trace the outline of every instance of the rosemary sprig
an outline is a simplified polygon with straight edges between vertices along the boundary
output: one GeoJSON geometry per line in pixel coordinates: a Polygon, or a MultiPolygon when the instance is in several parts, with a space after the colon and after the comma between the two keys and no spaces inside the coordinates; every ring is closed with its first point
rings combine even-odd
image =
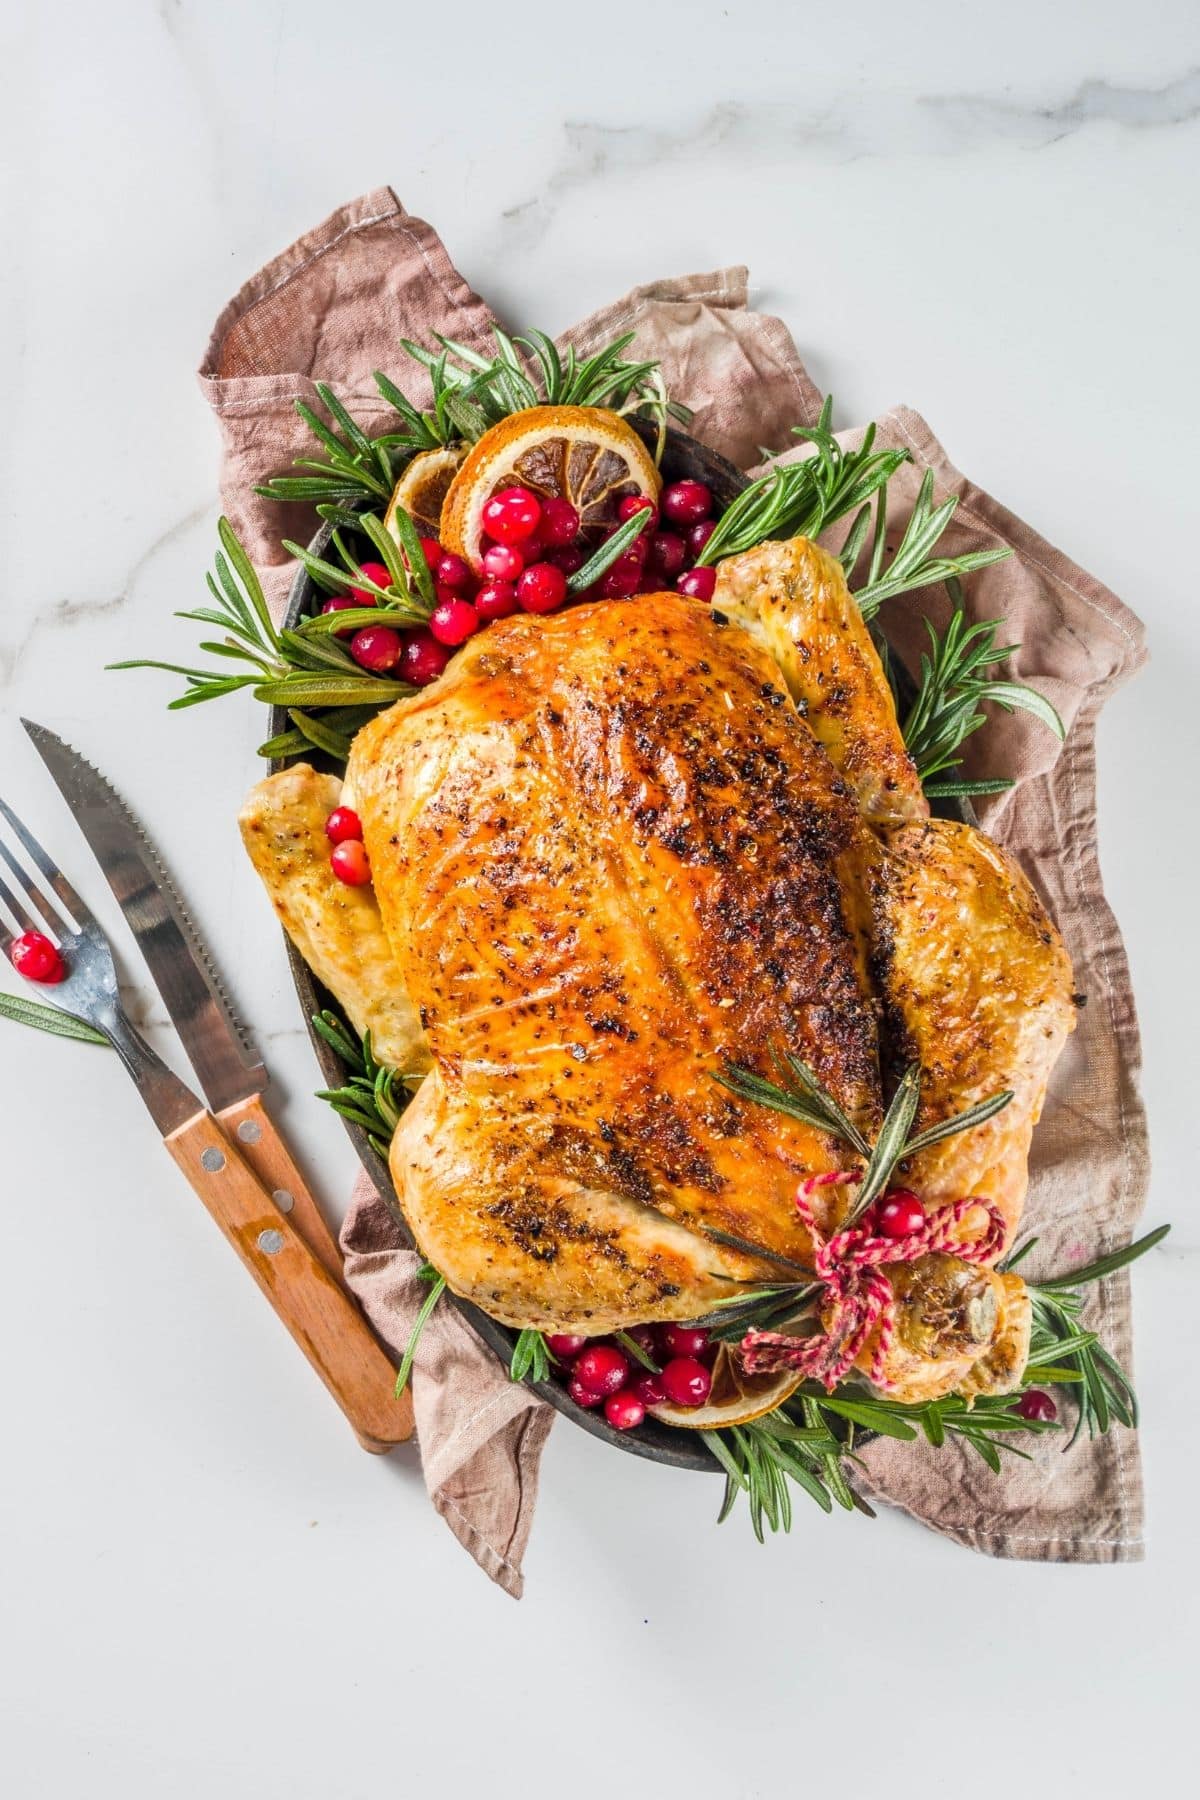
{"type": "Polygon", "coordinates": [[[57,1009],[19,996],[0,992],[0,1016],[51,1034],[93,1044],[108,1045],[109,1041],[102,1033],[87,1023],[57,1009]]]}
{"type": "Polygon", "coordinates": [[[813,537],[844,515],[861,507],[910,456],[906,450],[874,450],[875,425],[868,426],[860,449],[851,452],[839,445],[830,428],[833,400],[827,396],[815,428],[794,427],[793,435],[813,445],[813,455],[791,464],[778,464],[743,490],[725,511],[696,562],[703,567],[767,541],[799,535],[813,537]]]}
{"type": "Polygon", "coordinates": [[[416,1273],[418,1279],[429,1284],[429,1291],[417,1314],[397,1373],[394,1391],[396,1399],[402,1395],[408,1383],[419,1342],[428,1321],[447,1286],[446,1279],[427,1260],[416,1273]]]}
{"type": "Polygon", "coordinates": [[[436,449],[472,434],[467,427],[469,415],[458,413],[464,397],[458,382],[434,381],[433,406],[427,413],[416,408],[389,377],[376,370],[373,379],[382,397],[400,417],[401,429],[370,439],[327,384],[316,383],[317,394],[341,435],[303,401],[295,401],[295,409],[326,455],[297,458],[292,465],[304,474],[275,477],[256,487],[255,493],[274,500],[339,505],[387,502],[406,464],[419,452],[436,449]]]}
{"type": "Polygon", "coordinates": [[[312,745],[344,757],[354,732],[373,715],[413,690],[408,685],[363,669],[330,633],[346,627],[347,616],[369,623],[391,623],[399,627],[424,622],[433,604],[432,584],[412,521],[397,512],[398,543],[373,514],[356,521],[389,570],[389,584],[382,588],[368,576],[340,533],[334,532],[334,545],[341,567],[291,545],[318,584],[331,593],[359,587],[378,598],[376,607],[305,619],[293,630],[280,630],[272,621],[256,571],[226,518],[219,519],[220,549],[215,556],[215,573],[206,578],[213,606],[182,611],[175,616],[220,629],[225,635],[219,640],[203,640],[199,647],[226,666],[196,667],[138,658],[107,665],[112,669],[155,668],[184,676],[186,690],[167,704],[177,710],[248,688],[257,700],[287,708],[293,729],[260,745],[259,755],[278,756],[312,745]],[[323,710],[321,719],[313,719],[312,708],[323,710]]]}
{"type": "MultiPolygon", "coordinates": [[[[1138,1418],[1137,1399],[1131,1380],[1099,1339],[1080,1324],[1086,1297],[1079,1290],[1133,1263],[1163,1240],[1171,1228],[1164,1224],[1127,1246],[1102,1257],[1083,1268],[1028,1284],[1033,1306],[1034,1328],[1025,1385],[1047,1385],[1068,1381],[1078,1388],[1075,1426],[1065,1448],[1074,1444],[1085,1425],[1090,1438],[1106,1433],[1114,1419],[1127,1428],[1136,1428],[1138,1418]]],[[[1009,1271],[1029,1254],[1038,1239],[1025,1240],[1001,1266],[1009,1271]]]]}
{"type": "Polygon", "coordinates": [[[714,1311],[698,1321],[716,1342],[740,1343],[749,1329],[780,1331],[798,1322],[812,1311],[812,1303],[825,1291],[820,1283],[798,1281],[756,1286],[750,1293],[732,1296],[719,1304],[714,1311]]]}
{"type": "Polygon", "coordinates": [[[703,1442],[726,1472],[726,1487],[719,1522],[729,1516],[740,1494],[746,1497],[756,1538],[763,1543],[765,1528],[788,1531],[792,1520],[788,1482],[801,1488],[828,1514],[835,1503],[874,1518],[874,1512],[854,1489],[846,1465],[855,1461],[854,1447],[856,1427],[909,1443],[921,1436],[934,1448],[957,1440],[973,1450],[995,1472],[1001,1468],[1001,1452],[1026,1455],[1011,1439],[1020,1434],[1038,1435],[1059,1428],[1051,1421],[1027,1420],[1012,1410],[1011,1396],[987,1396],[968,1402],[954,1395],[915,1405],[840,1389],[834,1396],[807,1384],[793,1400],[751,1424],[702,1432],[703,1442]]]}
{"type": "Polygon", "coordinates": [[[509,1376],[512,1381],[529,1380],[535,1382],[544,1382],[550,1379],[550,1359],[543,1335],[540,1331],[533,1328],[523,1328],[518,1334],[513,1346],[509,1368],[509,1376]]]}
{"type": "Polygon", "coordinates": [[[902,726],[905,742],[929,797],[1001,791],[1013,784],[1009,781],[935,780],[943,772],[961,767],[962,758],[956,754],[966,739],[987,722],[980,706],[990,702],[1009,712],[1022,709],[1037,718],[1062,740],[1066,731],[1056,710],[1044,696],[1022,683],[997,679],[988,672],[1021,647],[1017,645],[996,646],[996,632],[1002,621],[995,619],[968,624],[960,584],[953,578],[946,583],[953,603],[949,622],[941,634],[925,619],[931,650],[921,656],[921,686],[902,726]]]}
{"type": "Polygon", "coordinates": [[[408,1088],[419,1080],[378,1062],[373,1053],[369,1031],[357,1043],[335,1013],[325,1010],[312,1017],[313,1028],[334,1050],[349,1072],[348,1079],[338,1088],[318,1090],[317,1097],[325,1101],[338,1113],[365,1131],[373,1147],[385,1159],[399,1119],[411,1096],[408,1088]]]}
{"type": "MultiPolygon", "coordinates": [[[[863,618],[870,621],[885,601],[907,591],[941,582],[1007,559],[1012,553],[1008,545],[966,554],[959,557],[934,557],[930,554],[948,525],[958,505],[958,496],[950,496],[936,509],[933,504],[934,472],[927,469],[903,537],[886,568],[882,565],[885,551],[886,493],[881,489],[876,496],[873,544],[865,584],[853,592],[863,618]]],[[[849,542],[866,528],[862,512],[852,527],[849,542]]]]}
{"type": "Polygon", "coordinates": [[[629,1332],[618,1330],[613,1333],[615,1342],[622,1348],[632,1361],[651,1373],[660,1373],[660,1366],[653,1357],[629,1332]]]}
{"type": "Polygon", "coordinates": [[[884,1190],[897,1164],[942,1139],[982,1124],[1003,1109],[1014,1096],[1006,1089],[910,1137],[919,1102],[921,1070],[918,1063],[910,1064],[901,1075],[873,1147],[812,1070],[789,1052],[776,1061],[782,1079],[776,1083],[739,1064],[726,1065],[713,1078],[734,1094],[809,1124],[849,1143],[867,1162],[844,1226],[850,1225],[866,1211],[884,1190]]]}
{"type": "MultiPolygon", "coordinates": [[[[338,1114],[364,1129],[374,1149],[386,1159],[392,1136],[410,1097],[407,1087],[418,1084],[420,1077],[406,1076],[376,1060],[368,1031],[357,1042],[342,1019],[329,1009],[312,1016],[313,1029],[334,1050],[349,1072],[347,1080],[339,1088],[319,1090],[316,1097],[328,1102],[338,1114]]],[[[436,1268],[426,1260],[418,1271],[418,1279],[430,1284],[429,1292],[417,1313],[397,1374],[394,1393],[398,1399],[407,1386],[419,1340],[429,1319],[448,1283],[436,1268]]]]}
{"type": "Polygon", "coordinates": [[[690,422],[690,410],[668,398],[657,360],[624,361],[622,354],[637,334],[629,331],[582,360],[572,345],[563,354],[544,332],[533,330],[513,338],[494,326],[497,353],[490,358],[454,340],[438,336],[441,355],[405,339],[402,347],[427,368],[437,393],[439,383],[448,388],[464,422],[463,436],[473,437],[515,411],[539,405],[605,406],[619,413],[650,417],[658,427],[656,460],[660,461],[668,418],[690,422]]]}
{"type": "Polygon", "coordinates": [[[615,529],[593,554],[567,581],[568,592],[581,593],[601,577],[644,530],[644,515],[636,514],[615,529]]]}

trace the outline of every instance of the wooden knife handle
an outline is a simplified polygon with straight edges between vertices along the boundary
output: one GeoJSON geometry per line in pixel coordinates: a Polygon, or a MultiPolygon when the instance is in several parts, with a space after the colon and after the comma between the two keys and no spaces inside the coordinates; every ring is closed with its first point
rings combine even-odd
{"type": "Polygon", "coordinates": [[[267,1112],[260,1095],[255,1094],[215,1115],[228,1136],[236,1141],[239,1152],[280,1209],[287,1214],[305,1242],[339,1285],[343,1285],[343,1263],[339,1246],[291,1152],[267,1112]]]}
{"type": "Polygon", "coordinates": [[[381,1453],[412,1436],[413,1420],[410,1396],[394,1397],[395,1371],[355,1302],[312,1251],[289,1216],[280,1212],[215,1118],[202,1110],[165,1139],[166,1147],[348,1419],[363,1447],[381,1453]]]}

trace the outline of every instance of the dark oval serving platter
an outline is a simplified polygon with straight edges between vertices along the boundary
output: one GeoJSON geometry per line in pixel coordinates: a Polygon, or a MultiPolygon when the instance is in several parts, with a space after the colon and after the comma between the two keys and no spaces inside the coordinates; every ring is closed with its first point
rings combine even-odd
{"type": "MultiPolygon", "coordinates": [[[[662,1425],[649,1417],[636,1432],[616,1432],[599,1413],[580,1408],[557,1382],[528,1382],[537,1393],[584,1430],[622,1450],[670,1466],[718,1474],[719,1466],[695,1433],[662,1425]]],[[[662,463],[664,480],[692,479],[704,482],[712,490],[721,511],[747,486],[747,478],[733,464],[678,428],[668,427],[662,463]]],[[[340,1012],[339,1002],[320,985],[288,939],[287,950],[293,979],[315,1054],[327,1086],[339,1086],[344,1078],[343,1066],[329,1045],[312,1029],[312,1016],[328,1006],[340,1012]]],[[[364,1167],[395,1216],[406,1241],[412,1242],[387,1166],[361,1129],[343,1118],[345,1128],[364,1167]]],[[[450,1298],[486,1344],[507,1368],[517,1334],[496,1322],[471,1303],[451,1294],[450,1298]]],[[[323,598],[305,569],[299,566],[289,594],[284,623],[288,628],[317,609],[323,598]]],[[[308,546],[315,555],[325,555],[333,529],[325,524],[308,546]]],[[[287,731],[290,722],[282,708],[272,710],[272,735],[287,731]]],[[[287,760],[308,761],[318,767],[337,769],[320,751],[287,760]]],[[[651,425],[633,421],[643,438],[652,445],[655,431],[651,425]]],[[[903,701],[908,684],[904,669],[895,667],[903,701]]],[[[966,817],[966,808],[945,808],[955,816],[966,817]]]]}

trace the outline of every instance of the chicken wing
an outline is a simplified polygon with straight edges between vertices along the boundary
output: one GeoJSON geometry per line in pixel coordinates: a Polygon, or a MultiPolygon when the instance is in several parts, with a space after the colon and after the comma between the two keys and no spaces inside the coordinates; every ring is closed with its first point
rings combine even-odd
{"type": "Polygon", "coordinates": [[[928,816],[928,806],[898,725],[892,694],[875,645],[849,590],[839,561],[804,537],[767,543],[720,563],[712,606],[743,627],[771,652],[808,727],[855,794],[866,818],[874,825],[899,824],[928,816]]]}
{"type": "Polygon", "coordinates": [[[342,786],[335,776],[319,774],[307,764],[296,764],[259,782],[247,797],[238,819],[243,841],[285,930],[319,980],[334,994],[359,1032],[370,1031],[375,1053],[381,1061],[409,1074],[428,1069],[430,1058],[417,1017],[383,931],[378,905],[371,887],[349,888],[331,872],[324,821],[340,801],[342,786]]]}

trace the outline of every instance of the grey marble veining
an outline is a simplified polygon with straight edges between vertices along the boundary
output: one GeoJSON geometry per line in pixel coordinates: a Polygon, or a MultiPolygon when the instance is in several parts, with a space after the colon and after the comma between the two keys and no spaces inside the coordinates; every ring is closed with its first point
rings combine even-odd
{"type": "Polygon", "coordinates": [[[1200,67],[1193,67],[1160,86],[1119,85],[1103,79],[1082,79],[1054,100],[984,89],[969,93],[844,92],[814,100],[721,101],[674,127],[612,125],[598,121],[570,119],[562,127],[562,144],[538,192],[504,209],[497,241],[507,252],[527,251],[546,233],[557,214],[594,185],[636,177],[651,178],[666,165],[682,163],[699,171],[714,159],[748,172],[779,161],[824,160],[841,163],[906,156],[960,156],[1012,142],[1027,150],[1044,149],[1088,128],[1107,124],[1134,131],[1159,131],[1194,122],[1200,114],[1200,67]]]}

